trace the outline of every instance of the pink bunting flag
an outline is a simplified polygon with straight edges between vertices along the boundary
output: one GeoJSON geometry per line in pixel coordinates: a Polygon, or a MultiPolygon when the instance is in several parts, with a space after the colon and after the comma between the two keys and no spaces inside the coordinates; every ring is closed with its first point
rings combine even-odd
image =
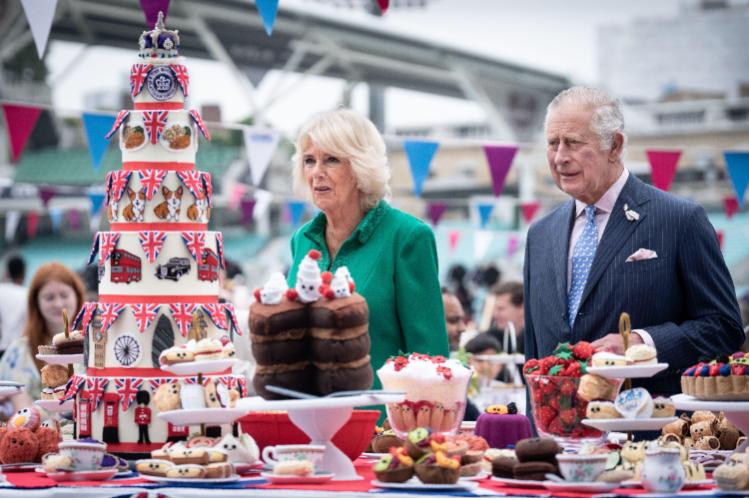
{"type": "Polygon", "coordinates": [[[738,200],[736,196],[729,196],[724,198],[724,210],[727,218],[730,219],[737,213],[739,209],[739,205],[738,200]]]}
{"type": "Polygon", "coordinates": [[[523,219],[526,224],[530,224],[534,217],[540,207],[540,202],[536,201],[526,202],[521,203],[521,210],[523,219]]]}
{"type": "Polygon", "coordinates": [[[41,113],[41,108],[30,106],[6,104],[2,104],[2,108],[4,113],[11,147],[11,161],[16,164],[24,150],[28,140],[41,113]]]}
{"type": "Polygon", "coordinates": [[[39,215],[36,211],[32,211],[27,214],[27,235],[29,239],[34,239],[37,233],[39,221],[39,215]]]}
{"type": "Polygon", "coordinates": [[[240,207],[241,201],[247,191],[247,189],[244,185],[238,184],[233,187],[227,201],[228,205],[232,210],[236,210],[240,207]]]}
{"type": "Polygon", "coordinates": [[[506,177],[512,165],[513,160],[518,148],[515,146],[484,146],[484,150],[490,171],[494,195],[498,196],[502,193],[506,177]]]}
{"type": "Polygon", "coordinates": [[[247,225],[251,223],[255,205],[257,200],[253,199],[245,199],[243,198],[240,203],[242,216],[241,221],[241,225],[247,225]]]}
{"type": "Polygon", "coordinates": [[[507,254],[509,258],[512,258],[518,250],[520,246],[520,238],[516,235],[510,235],[509,240],[508,238],[507,254]]]}
{"type": "Polygon", "coordinates": [[[383,15],[384,15],[388,9],[389,7],[389,0],[377,0],[377,2],[380,8],[382,16],[383,15]]]}
{"type": "Polygon", "coordinates": [[[459,230],[451,230],[448,234],[448,242],[450,251],[453,252],[456,250],[459,240],[462,234],[459,230]]]}
{"type": "Polygon", "coordinates": [[[447,203],[443,202],[430,202],[427,207],[428,215],[432,225],[436,226],[439,222],[447,208],[447,203]]]}
{"type": "Polygon", "coordinates": [[[72,232],[77,232],[80,228],[80,215],[77,209],[71,209],[68,213],[69,226],[72,232]]]}
{"type": "Polygon", "coordinates": [[[675,175],[679,159],[681,154],[681,150],[647,150],[646,154],[651,168],[653,185],[661,190],[668,191],[675,175]]]}
{"type": "Polygon", "coordinates": [[[723,230],[716,230],[716,234],[719,244],[721,251],[724,248],[725,234],[723,230]]]}

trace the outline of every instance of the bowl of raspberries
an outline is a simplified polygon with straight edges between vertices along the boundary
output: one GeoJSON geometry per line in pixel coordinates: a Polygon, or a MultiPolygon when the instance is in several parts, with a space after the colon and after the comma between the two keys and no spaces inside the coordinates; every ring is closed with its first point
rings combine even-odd
{"type": "Polygon", "coordinates": [[[559,343],[552,355],[539,359],[530,359],[523,365],[523,371],[530,393],[532,415],[539,435],[573,440],[599,439],[603,436],[601,431],[585,426],[581,422],[586,416],[587,403],[594,399],[614,399],[620,388],[623,380],[606,380],[586,372],[595,349],[589,342],[581,341],[575,344],[559,343]],[[600,383],[607,388],[606,392],[587,390],[592,385],[597,390],[600,383]]]}

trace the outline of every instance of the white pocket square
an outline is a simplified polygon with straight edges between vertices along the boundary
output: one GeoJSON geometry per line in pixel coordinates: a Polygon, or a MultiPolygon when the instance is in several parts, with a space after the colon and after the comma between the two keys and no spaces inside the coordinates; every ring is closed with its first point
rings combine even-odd
{"type": "Polygon", "coordinates": [[[650,249],[640,248],[635,252],[628,257],[625,262],[631,262],[655,259],[658,257],[656,252],[650,249]]]}

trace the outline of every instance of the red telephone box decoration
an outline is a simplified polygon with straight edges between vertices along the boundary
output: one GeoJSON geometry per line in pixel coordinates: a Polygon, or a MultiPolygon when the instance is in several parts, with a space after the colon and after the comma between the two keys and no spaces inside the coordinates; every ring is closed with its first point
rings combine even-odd
{"type": "Polygon", "coordinates": [[[78,427],[78,438],[86,438],[91,437],[91,421],[92,399],[89,391],[84,390],[79,393],[78,400],[74,408],[75,412],[74,417],[78,427]]]}

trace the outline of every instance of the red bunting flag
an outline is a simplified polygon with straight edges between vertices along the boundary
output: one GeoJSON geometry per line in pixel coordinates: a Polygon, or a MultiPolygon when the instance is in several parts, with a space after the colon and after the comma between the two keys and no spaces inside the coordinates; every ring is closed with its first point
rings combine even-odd
{"type": "Polygon", "coordinates": [[[11,147],[11,161],[16,164],[24,150],[28,140],[41,113],[42,109],[37,107],[20,105],[2,104],[2,108],[5,116],[11,147]]]}
{"type": "Polygon", "coordinates": [[[736,196],[729,196],[724,199],[724,210],[727,218],[730,219],[737,213],[739,209],[739,205],[738,200],[736,196]]]}
{"type": "Polygon", "coordinates": [[[34,239],[37,233],[39,221],[39,215],[36,211],[32,211],[27,214],[27,234],[29,239],[34,239]]]}
{"type": "Polygon", "coordinates": [[[44,207],[47,208],[50,200],[55,196],[57,192],[56,189],[49,187],[43,187],[39,189],[39,196],[42,202],[44,207]]]}
{"type": "Polygon", "coordinates": [[[526,224],[530,224],[534,217],[540,207],[540,202],[536,201],[526,202],[521,203],[521,210],[523,219],[526,224]]]}
{"type": "Polygon", "coordinates": [[[679,159],[681,154],[681,150],[647,150],[646,154],[651,168],[653,185],[661,190],[668,191],[675,175],[679,159]]]}
{"type": "Polygon", "coordinates": [[[382,16],[383,15],[384,15],[388,9],[389,7],[389,0],[377,0],[377,2],[380,8],[382,16]]]}

